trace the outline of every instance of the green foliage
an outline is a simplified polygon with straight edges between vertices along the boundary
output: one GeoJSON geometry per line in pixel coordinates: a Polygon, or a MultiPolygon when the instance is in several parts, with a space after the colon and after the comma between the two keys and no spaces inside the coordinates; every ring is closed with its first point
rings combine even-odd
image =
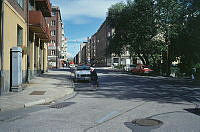
{"type": "Polygon", "coordinates": [[[190,73],[191,69],[196,64],[200,62],[200,34],[200,26],[196,26],[200,24],[200,0],[133,0],[128,0],[127,3],[118,3],[110,7],[107,16],[107,20],[110,27],[115,29],[115,33],[110,39],[110,43],[108,49],[109,53],[114,53],[119,55],[123,54],[123,49],[127,47],[132,56],[137,56],[142,60],[144,64],[148,65],[152,65],[155,67],[159,67],[161,60],[164,61],[164,65],[170,66],[171,62],[179,58],[181,62],[179,65],[181,71],[186,73],[190,73]]]}

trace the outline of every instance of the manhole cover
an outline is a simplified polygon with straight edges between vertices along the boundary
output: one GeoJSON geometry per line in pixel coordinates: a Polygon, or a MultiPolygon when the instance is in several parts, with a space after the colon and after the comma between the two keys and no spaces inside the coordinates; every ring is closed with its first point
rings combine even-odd
{"type": "Polygon", "coordinates": [[[58,109],[69,106],[76,103],[72,102],[63,102],[61,103],[60,103],[49,106],[51,108],[57,108],[58,109]]]}
{"type": "Polygon", "coordinates": [[[135,119],[137,120],[133,120],[132,123],[135,124],[142,126],[156,126],[161,125],[164,123],[162,121],[154,119],[135,119]]]}
{"type": "Polygon", "coordinates": [[[33,91],[33,92],[28,95],[45,95],[43,94],[47,91],[33,91]]]}

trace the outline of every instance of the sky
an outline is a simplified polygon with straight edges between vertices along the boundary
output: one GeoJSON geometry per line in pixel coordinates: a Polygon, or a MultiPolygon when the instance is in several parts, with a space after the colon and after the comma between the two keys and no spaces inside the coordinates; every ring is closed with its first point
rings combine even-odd
{"type": "Polygon", "coordinates": [[[69,57],[73,57],[77,54],[80,49],[80,43],[87,40],[87,37],[91,37],[94,33],[95,34],[98,29],[106,18],[107,9],[112,5],[118,2],[124,1],[126,0],[51,0],[52,5],[55,6],[59,6],[61,13],[62,20],[64,24],[65,35],[68,39],[67,46],[67,50],[69,54],[69,57]]]}

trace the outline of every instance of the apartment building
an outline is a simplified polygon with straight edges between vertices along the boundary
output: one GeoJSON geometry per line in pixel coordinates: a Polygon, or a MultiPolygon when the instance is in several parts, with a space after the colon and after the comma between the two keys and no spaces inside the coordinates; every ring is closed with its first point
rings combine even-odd
{"type": "Polygon", "coordinates": [[[29,73],[30,79],[36,75],[40,74],[47,71],[47,50],[48,44],[50,40],[50,33],[49,26],[46,20],[47,17],[51,17],[51,5],[49,0],[29,0],[29,46],[29,51],[30,51],[28,55],[30,72],[29,73]]]}
{"type": "Polygon", "coordinates": [[[123,54],[120,56],[114,54],[110,54],[107,52],[109,44],[109,38],[113,36],[115,31],[114,29],[109,27],[107,21],[105,20],[96,33],[89,38],[88,39],[86,46],[85,44],[85,49],[80,50],[80,54],[84,54],[85,56],[82,55],[81,60],[81,62],[90,63],[91,65],[102,66],[108,66],[125,65],[129,65],[133,63],[133,59],[131,59],[130,54],[128,50],[128,48],[124,48],[124,54],[123,54]]]}
{"type": "Polygon", "coordinates": [[[61,13],[59,7],[55,6],[52,6],[52,13],[51,11],[52,16],[49,18],[47,18],[47,23],[49,24],[50,30],[50,36],[51,34],[50,40],[51,40],[48,46],[48,64],[49,68],[57,68],[61,67],[62,63],[61,65],[61,54],[62,38],[62,27],[63,29],[62,24],[61,13]]]}
{"type": "Polygon", "coordinates": [[[64,28],[64,24],[62,24],[62,40],[60,48],[61,52],[60,50],[61,54],[60,52],[60,60],[63,67],[65,63],[66,65],[67,59],[67,38],[65,37],[64,28]]]}
{"type": "Polygon", "coordinates": [[[22,84],[28,82],[33,76],[46,70],[45,62],[47,65],[47,44],[49,40],[49,35],[48,26],[44,17],[48,17],[51,16],[51,6],[49,0],[4,0],[0,2],[1,12],[1,17],[0,21],[1,25],[0,44],[1,50],[0,48],[1,68],[1,81],[0,95],[6,94],[11,91],[18,91],[22,90],[22,84]]]}
{"type": "Polygon", "coordinates": [[[96,63],[96,34],[95,34],[92,36],[91,37],[88,41],[88,42],[90,46],[90,61],[91,65],[97,64],[96,63]]]}

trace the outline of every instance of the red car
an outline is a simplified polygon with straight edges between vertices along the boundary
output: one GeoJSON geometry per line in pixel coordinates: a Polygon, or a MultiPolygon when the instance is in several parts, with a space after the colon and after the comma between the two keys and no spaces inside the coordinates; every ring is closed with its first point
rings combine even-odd
{"type": "Polygon", "coordinates": [[[149,68],[150,66],[140,64],[135,67],[137,68],[133,68],[132,71],[133,73],[142,74],[148,74],[152,72],[153,70],[149,68]]]}

